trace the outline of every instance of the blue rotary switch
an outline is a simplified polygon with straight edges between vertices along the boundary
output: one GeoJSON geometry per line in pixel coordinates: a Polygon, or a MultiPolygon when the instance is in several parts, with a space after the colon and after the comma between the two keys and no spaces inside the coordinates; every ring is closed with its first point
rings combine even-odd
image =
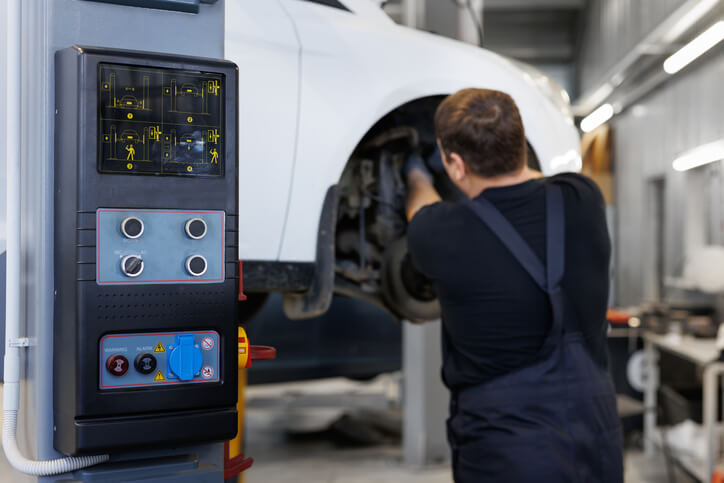
{"type": "Polygon", "coordinates": [[[171,373],[171,377],[177,376],[180,380],[185,381],[192,380],[200,371],[202,364],[202,355],[200,347],[196,344],[193,335],[189,334],[185,335],[176,335],[176,346],[171,350],[168,360],[169,369],[171,373]]]}

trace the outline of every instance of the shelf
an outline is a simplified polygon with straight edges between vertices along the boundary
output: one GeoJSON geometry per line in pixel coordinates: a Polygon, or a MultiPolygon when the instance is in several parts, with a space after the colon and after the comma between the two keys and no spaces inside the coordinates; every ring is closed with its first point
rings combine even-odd
{"type": "Polygon", "coordinates": [[[703,366],[718,360],[720,351],[716,347],[716,339],[712,338],[696,338],[690,335],[674,336],[670,334],[660,335],[649,332],[644,332],[643,338],[663,350],[674,353],[700,366],[703,366]]]}

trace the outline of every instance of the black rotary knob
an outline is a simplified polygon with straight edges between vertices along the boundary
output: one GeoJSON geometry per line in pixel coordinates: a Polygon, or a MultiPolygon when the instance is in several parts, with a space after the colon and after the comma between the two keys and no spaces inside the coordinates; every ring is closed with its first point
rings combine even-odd
{"type": "Polygon", "coordinates": [[[193,239],[197,240],[201,239],[206,235],[207,231],[207,224],[203,219],[199,218],[192,218],[187,221],[185,225],[185,230],[188,236],[193,239]]]}
{"type": "Polygon", "coordinates": [[[137,355],[134,361],[134,366],[139,373],[144,374],[150,374],[156,369],[157,365],[157,361],[154,355],[147,353],[144,353],[137,355]]]}
{"type": "Polygon", "coordinates": [[[126,238],[133,239],[139,238],[143,234],[144,228],[144,224],[142,220],[138,217],[132,216],[124,219],[121,224],[121,231],[126,238]]]}
{"type": "Polygon", "coordinates": [[[206,273],[208,267],[206,259],[201,255],[193,255],[188,257],[186,261],[186,266],[187,272],[191,275],[196,277],[200,277],[206,273]]]}
{"type": "Polygon", "coordinates": [[[144,263],[140,255],[128,255],[121,260],[121,269],[125,276],[133,278],[138,277],[143,271],[144,267],[144,263]]]}

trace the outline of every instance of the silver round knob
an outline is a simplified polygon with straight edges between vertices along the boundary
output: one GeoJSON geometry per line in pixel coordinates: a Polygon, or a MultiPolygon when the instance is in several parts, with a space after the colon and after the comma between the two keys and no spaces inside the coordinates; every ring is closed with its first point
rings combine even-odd
{"type": "Polygon", "coordinates": [[[134,278],[140,276],[144,269],[144,263],[141,256],[133,254],[125,256],[121,261],[121,269],[124,274],[128,277],[134,278]]]}
{"type": "Polygon", "coordinates": [[[191,238],[195,240],[199,240],[205,237],[207,233],[207,224],[203,219],[199,218],[192,218],[187,221],[185,225],[185,230],[187,235],[191,238]]]}
{"type": "Polygon", "coordinates": [[[201,277],[206,273],[208,266],[207,260],[201,255],[190,255],[186,260],[185,264],[187,272],[191,275],[195,277],[201,277]]]}
{"type": "Polygon", "coordinates": [[[133,216],[124,219],[121,223],[121,231],[124,236],[130,239],[136,239],[142,236],[145,227],[143,222],[140,218],[133,216]]]}

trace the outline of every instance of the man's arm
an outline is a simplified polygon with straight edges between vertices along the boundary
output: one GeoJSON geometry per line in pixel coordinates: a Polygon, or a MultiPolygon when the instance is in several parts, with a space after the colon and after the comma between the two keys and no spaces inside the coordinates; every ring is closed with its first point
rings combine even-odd
{"type": "Polygon", "coordinates": [[[435,189],[428,173],[418,168],[409,169],[407,176],[407,189],[406,214],[408,222],[412,220],[413,217],[422,207],[441,201],[441,198],[435,189]]]}

